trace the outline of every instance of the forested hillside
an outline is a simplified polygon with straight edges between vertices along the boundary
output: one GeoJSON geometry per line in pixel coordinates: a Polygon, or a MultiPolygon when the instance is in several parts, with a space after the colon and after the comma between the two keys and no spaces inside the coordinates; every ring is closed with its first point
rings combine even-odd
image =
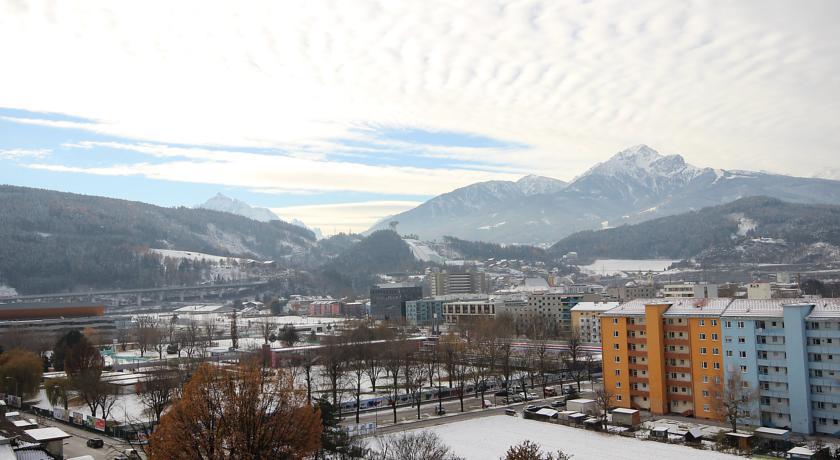
{"type": "Polygon", "coordinates": [[[840,244],[840,206],[796,204],[765,197],[752,197],[738,200],[725,205],[710,207],[696,211],[606,230],[579,232],[563,239],[550,248],[550,252],[560,255],[573,250],[584,258],[604,257],[637,259],[654,258],[698,258],[703,261],[724,263],[744,261],[763,262],[787,262],[824,257],[830,258],[840,244]]]}
{"type": "Polygon", "coordinates": [[[491,258],[499,259],[513,259],[531,261],[539,261],[548,262],[553,258],[546,250],[534,246],[524,245],[502,245],[494,243],[479,241],[469,241],[450,236],[445,236],[444,240],[451,249],[459,254],[462,258],[469,259],[483,260],[491,258]]]}
{"type": "Polygon", "coordinates": [[[14,287],[21,293],[59,292],[87,288],[149,287],[191,279],[186,273],[197,270],[198,262],[185,261],[175,267],[182,275],[167,273],[160,257],[147,252],[148,248],[159,248],[201,252],[224,256],[280,260],[302,253],[315,244],[314,235],[308,230],[280,221],[265,223],[232,214],[202,209],[160,207],[144,203],[12,186],[0,186],[0,282],[14,287]]]}

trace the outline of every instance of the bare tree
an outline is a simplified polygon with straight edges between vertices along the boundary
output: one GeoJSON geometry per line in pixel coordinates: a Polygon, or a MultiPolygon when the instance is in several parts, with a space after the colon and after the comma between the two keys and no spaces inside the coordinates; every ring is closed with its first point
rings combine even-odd
{"type": "Polygon", "coordinates": [[[239,348],[239,341],[238,320],[236,304],[233,311],[231,315],[230,332],[232,343],[232,348],[237,349],[239,348]]]}
{"type": "Polygon", "coordinates": [[[338,406],[340,411],[340,399],[343,389],[344,379],[348,371],[348,357],[343,336],[329,336],[324,339],[320,355],[320,362],[323,366],[324,376],[330,392],[333,406],[338,406]]]}
{"type": "Polygon", "coordinates": [[[160,421],[161,414],[172,402],[181,383],[177,376],[176,372],[171,369],[166,369],[149,375],[134,387],[141,403],[145,408],[151,420],[156,423],[160,421]]]}
{"type": "Polygon", "coordinates": [[[733,432],[737,432],[737,426],[740,421],[746,423],[753,417],[753,406],[758,398],[757,390],[752,388],[747,381],[743,380],[740,372],[733,370],[734,371],[728,372],[724,384],[715,388],[715,411],[720,418],[730,424],[733,432]]]}
{"type": "Polygon", "coordinates": [[[264,344],[268,344],[272,335],[277,331],[277,323],[273,317],[269,317],[262,320],[259,324],[259,328],[260,334],[264,340],[264,344]]]}
{"type": "Polygon", "coordinates": [[[159,359],[163,359],[163,355],[165,348],[166,350],[167,342],[168,329],[166,324],[164,324],[151,329],[148,334],[151,347],[159,353],[159,359]]]}
{"type": "Polygon", "coordinates": [[[594,391],[594,399],[597,407],[600,413],[601,422],[604,430],[607,430],[607,416],[614,407],[615,398],[615,394],[604,386],[594,391]]]}
{"type": "Polygon", "coordinates": [[[567,337],[567,349],[564,355],[565,366],[572,378],[576,383],[578,392],[581,392],[581,383],[585,369],[583,364],[585,351],[583,349],[583,343],[579,334],[577,331],[572,331],[567,337]]]}
{"type": "Polygon", "coordinates": [[[371,452],[366,458],[373,460],[462,460],[450,452],[450,448],[444,444],[437,435],[429,431],[423,431],[418,433],[407,433],[379,438],[379,448],[377,452],[371,452]]]}
{"type": "Polygon", "coordinates": [[[389,397],[393,412],[393,423],[397,424],[397,406],[399,398],[399,379],[406,355],[406,343],[403,339],[399,339],[393,342],[391,346],[386,349],[384,356],[384,367],[386,374],[390,376],[392,382],[391,394],[389,397]]]}
{"type": "Polygon", "coordinates": [[[154,342],[154,337],[157,332],[157,319],[150,315],[140,315],[135,318],[135,324],[134,328],[135,336],[142,357],[145,353],[154,342]]]}
{"type": "Polygon", "coordinates": [[[365,371],[368,378],[371,383],[372,391],[376,392],[376,383],[380,375],[382,374],[384,365],[381,351],[374,345],[367,345],[366,348],[364,357],[365,371]]]}
{"type": "Polygon", "coordinates": [[[366,348],[364,344],[356,342],[349,346],[349,364],[348,366],[353,377],[353,385],[354,383],[353,393],[355,397],[355,420],[358,425],[360,416],[360,404],[362,392],[362,382],[366,372],[367,368],[365,361],[366,348]]]}
{"type": "Polygon", "coordinates": [[[306,390],[307,403],[311,405],[312,403],[313,385],[314,387],[313,376],[314,378],[313,370],[319,359],[319,355],[312,350],[306,349],[295,355],[293,363],[302,373],[306,390]]]}
{"type": "Polygon", "coordinates": [[[503,458],[500,460],[570,460],[573,456],[563,453],[565,452],[559,450],[555,453],[543,453],[539,445],[528,440],[526,440],[520,444],[510,447],[503,458]]]}

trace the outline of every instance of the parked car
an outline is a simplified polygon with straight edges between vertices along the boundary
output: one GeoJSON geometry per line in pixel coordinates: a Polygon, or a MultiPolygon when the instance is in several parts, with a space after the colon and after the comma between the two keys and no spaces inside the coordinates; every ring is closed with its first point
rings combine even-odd
{"type": "Polygon", "coordinates": [[[94,448],[102,448],[104,445],[104,441],[100,438],[91,438],[86,441],[86,443],[87,447],[94,448]]]}
{"type": "Polygon", "coordinates": [[[557,393],[555,388],[553,387],[546,387],[544,392],[544,396],[547,397],[552,397],[557,396],[557,393]]]}
{"type": "Polygon", "coordinates": [[[520,394],[514,394],[516,395],[512,395],[509,399],[514,402],[521,402],[525,401],[525,398],[520,394]]]}
{"type": "Polygon", "coordinates": [[[496,392],[494,395],[498,397],[503,397],[508,396],[508,392],[506,390],[503,390],[496,392]]]}
{"type": "Polygon", "coordinates": [[[487,408],[492,407],[495,405],[489,400],[486,399],[482,401],[482,408],[487,408]]]}
{"type": "Polygon", "coordinates": [[[551,407],[554,408],[561,408],[566,406],[566,402],[562,400],[556,400],[551,403],[551,407]]]}
{"type": "Polygon", "coordinates": [[[169,344],[166,349],[167,354],[177,354],[179,350],[178,345],[176,344],[169,344]]]}
{"type": "Polygon", "coordinates": [[[513,416],[517,416],[517,414],[516,410],[512,409],[506,409],[505,412],[506,415],[513,416]]]}

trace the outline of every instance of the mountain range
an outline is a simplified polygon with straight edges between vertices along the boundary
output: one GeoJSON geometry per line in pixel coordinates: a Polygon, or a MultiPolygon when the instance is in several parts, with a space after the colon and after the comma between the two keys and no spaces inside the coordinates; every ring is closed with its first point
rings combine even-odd
{"type": "MultiPolygon", "coordinates": [[[[266,208],[252,206],[243,201],[225,196],[221,192],[217,194],[203,203],[195,207],[199,208],[230,213],[238,215],[262,222],[269,222],[273,220],[284,220],[272,211],[266,208]]],[[[291,224],[304,228],[313,232],[317,239],[323,238],[323,234],[319,228],[313,228],[308,226],[303,222],[297,219],[286,220],[291,224]]]]}
{"type": "Polygon", "coordinates": [[[731,202],[745,197],[764,196],[795,203],[840,203],[840,181],[817,178],[802,178],[764,172],[702,168],[687,164],[681,155],[664,155],[645,145],[638,145],[619,152],[608,160],[596,165],[569,183],[547,177],[527,176],[517,181],[492,181],[477,183],[437,196],[414,208],[378,222],[371,230],[386,228],[391,221],[399,221],[399,231],[404,234],[415,234],[426,241],[452,235],[461,239],[509,244],[527,244],[548,245],[578,231],[615,227],[731,202]]]}

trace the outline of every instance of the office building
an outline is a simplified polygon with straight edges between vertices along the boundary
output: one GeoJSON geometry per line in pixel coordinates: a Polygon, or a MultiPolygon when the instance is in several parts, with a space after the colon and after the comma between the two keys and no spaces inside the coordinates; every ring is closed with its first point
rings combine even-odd
{"type": "Polygon", "coordinates": [[[585,342],[600,343],[601,339],[600,318],[601,314],[618,306],[619,302],[580,302],[571,309],[571,323],[573,331],[585,342]]]}
{"type": "Polygon", "coordinates": [[[431,296],[438,296],[464,294],[482,294],[488,291],[487,281],[485,273],[474,270],[469,270],[462,272],[452,272],[446,271],[428,273],[427,280],[429,291],[431,296]]]}
{"type": "Polygon", "coordinates": [[[718,287],[716,284],[700,283],[689,283],[669,284],[663,285],[662,296],[668,298],[718,298],[718,287]]]}
{"type": "Polygon", "coordinates": [[[374,319],[389,320],[399,320],[404,317],[405,311],[405,302],[411,300],[415,300],[423,298],[422,287],[412,283],[388,283],[376,285],[370,289],[370,314],[374,319]]]}

